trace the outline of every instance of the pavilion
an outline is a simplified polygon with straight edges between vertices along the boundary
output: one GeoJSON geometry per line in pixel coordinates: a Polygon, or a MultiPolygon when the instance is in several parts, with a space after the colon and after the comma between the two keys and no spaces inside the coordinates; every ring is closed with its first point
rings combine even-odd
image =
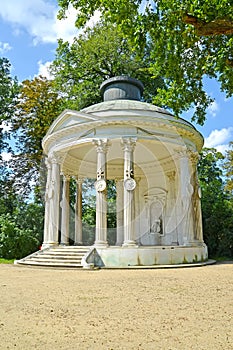
{"type": "Polygon", "coordinates": [[[125,76],[119,76],[106,81],[100,86],[104,101],[81,110],[65,110],[52,124],[43,140],[43,148],[46,156],[47,176],[44,234],[42,250],[49,250],[55,247],[68,246],[70,241],[69,222],[71,206],[69,201],[70,193],[70,179],[74,178],[76,182],[75,224],[74,245],[79,247],[83,245],[82,228],[82,183],[85,178],[95,179],[96,203],[96,226],[94,244],[86,250],[82,260],[83,267],[90,264],[112,268],[200,263],[208,260],[207,248],[203,240],[200,198],[201,194],[197,174],[197,163],[203,144],[203,137],[192,124],[185,120],[174,116],[166,110],[142,101],[143,84],[139,81],[125,76]],[[109,245],[107,237],[107,180],[114,180],[116,187],[116,246],[109,245]]]}

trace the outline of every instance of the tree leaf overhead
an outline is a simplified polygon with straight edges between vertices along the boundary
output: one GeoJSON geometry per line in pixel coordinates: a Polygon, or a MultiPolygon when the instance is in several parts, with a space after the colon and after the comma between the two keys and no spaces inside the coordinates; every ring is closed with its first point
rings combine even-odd
{"type": "Polygon", "coordinates": [[[153,99],[153,103],[171,108],[176,115],[194,106],[193,120],[203,125],[205,118],[205,111],[212,100],[203,90],[203,76],[217,79],[220,83],[222,90],[226,92],[227,97],[232,96],[233,92],[233,49],[232,45],[233,37],[233,1],[221,0],[196,0],[192,1],[168,0],[149,1],[141,0],[98,0],[59,0],[60,9],[59,18],[64,17],[69,6],[71,5],[78,10],[76,25],[81,28],[98,10],[101,14],[103,20],[119,25],[125,37],[129,39],[134,47],[142,50],[149,38],[151,42],[150,60],[150,72],[153,78],[162,77],[167,85],[158,90],[153,99]]]}
{"type": "Polygon", "coordinates": [[[67,107],[74,109],[80,109],[95,103],[101,102],[102,98],[99,90],[101,83],[105,80],[118,75],[129,75],[142,81],[145,85],[144,98],[147,102],[152,102],[153,96],[159,88],[163,88],[165,85],[161,77],[153,78],[149,68],[150,52],[150,42],[141,50],[137,50],[128,40],[124,38],[123,34],[117,26],[111,24],[99,23],[93,28],[87,28],[83,34],[74,40],[72,44],[59,40],[58,47],[55,60],[51,66],[51,71],[55,78],[55,85],[58,91],[60,91],[66,102],[67,107]]]}

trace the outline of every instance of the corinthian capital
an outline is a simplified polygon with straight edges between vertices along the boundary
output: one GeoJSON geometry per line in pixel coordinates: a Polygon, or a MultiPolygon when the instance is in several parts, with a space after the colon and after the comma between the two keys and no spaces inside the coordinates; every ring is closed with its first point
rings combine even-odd
{"type": "Polygon", "coordinates": [[[124,151],[126,151],[133,152],[136,145],[136,138],[122,138],[121,143],[123,150],[124,151]]]}
{"type": "Polygon", "coordinates": [[[96,151],[99,153],[107,153],[108,149],[109,149],[110,143],[108,139],[95,139],[91,142],[95,145],[96,149],[96,151]]]}

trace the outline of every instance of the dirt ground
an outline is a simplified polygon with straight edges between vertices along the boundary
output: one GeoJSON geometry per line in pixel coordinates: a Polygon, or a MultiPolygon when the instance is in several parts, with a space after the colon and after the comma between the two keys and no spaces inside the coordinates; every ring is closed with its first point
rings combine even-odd
{"type": "Polygon", "coordinates": [[[146,349],[215,350],[219,349],[226,350],[233,350],[233,263],[223,263],[215,265],[195,268],[189,268],[149,270],[72,270],[28,268],[11,265],[0,265],[0,350],[13,349],[32,350],[36,349],[51,350],[55,349],[72,350],[108,350],[112,349],[139,350],[146,349]]]}

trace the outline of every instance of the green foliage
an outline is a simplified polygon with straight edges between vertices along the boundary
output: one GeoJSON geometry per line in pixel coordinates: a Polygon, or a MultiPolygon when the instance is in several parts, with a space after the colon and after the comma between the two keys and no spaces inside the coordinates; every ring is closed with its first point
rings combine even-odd
{"type": "Polygon", "coordinates": [[[43,237],[44,221],[44,207],[42,204],[38,203],[32,203],[34,202],[28,203],[22,202],[18,204],[18,205],[15,209],[13,214],[12,217],[14,221],[20,229],[26,232],[27,231],[31,232],[34,237],[42,244],[43,237]]]}
{"type": "Polygon", "coordinates": [[[12,181],[6,176],[1,178],[0,185],[0,257],[7,259],[21,258],[29,254],[34,251],[38,250],[39,245],[42,244],[44,216],[44,206],[38,203],[39,202],[31,203],[25,202],[21,196],[15,192],[12,181]]]}
{"type": "MultiPolygon", "coordinates": [[[[16,78],[12,78],[10,72],[11,65],[9,61],[5,58],[0,58],[0,125],[1,125],[3,121],[7,125],[11,118],[15,110],[16,99],[18,91],[18,83],[16,78]]],[[[0,152],[7,145],[3,143],[4,136],[6,138],[9,136],[7,132],[3,133],[1,126],[0,127],[0,152]]]]}
{"type": "Polygon", "coordinates": [[[54,90],[53,87],[53,82],[43,77],[37,77],[32,80],[25,80],[22,84],[17,105],[17,111],[11,119],[12,126],[12,130],[15,134],[16,140],[16,152],[10,165],[14,173],[14,179],[15,185],[23,194],[29,194],[33,187],[39,186],[39,169],[43,166],[42,157],[42,140],[53,121],[59,115],[63,109],[62,100],[54,90]]]}
{"type": "Polygon", "coordinates": [[[119,75],[129,75],[140,80],[144,83],[145,87],[144,97],[146,101],[151,102],[154,95],[158,89],[164,86],[163,80],[159,77],[153,79],[149,69],[149,62],[153,61],[149,54],[150,50],[150,42],[141,50],[137,50],[128,40],[124,38],[120,29],[114,25],[108,25],[104,23],[99,23],[93,28],[87,28],[82,35],[74,39],[72,45],[59,39],[56,58],[51,67],[51,71],[55,78],[56,87],[66,101],[66,108],[75,109],[81,109],[92,104],[97,103],[102,101],[99,88],[102,82],[107,79],[119,75]]]}
{"type": "Polygon", "coordinates": [[[20,229],[15,222],[11,219],[9,215],[4,215],[6,216],[1,215],[0,218],[0,257],[7,259],[15,259],[13,258],[19,259],[37,250],[39,246],[39,241],[33,236],[33,232],[29,229],[25,230],[20,229]]]}
{"type": "Polygon", "coordinates": [[[227,192],[224,191],[224,183],[222,178],[223,172],[220,163],[224,158],[222,154],[214,149],[203,149],[199,163],[198,169],[200,182],[202,190],[202,204],[203,226],[204,240],[208,247],[210,256],[219,256],[224,255],[229,257],[233,257],[233,223],[232,219],[233,215],[233,204],[232,199],[227,192]]]}
{"type": "Polygon", "coordinates": [[[201,1],[197,0],[161,0],[157,1],[149,0],[119,0],[115,1],[109,0],[59,0],[60,9],[59,18],[65,17],[69,5],[73,5],[78,11],[76,24],[79,28],[84,26],[89,19],[94,15],[96,11],[100,11],[102,20],[118,25],[126,40],[131,42],[133,50],[144,50],[149,39],[151,43],[151,49],[149,55],[150,66],[149,70],[152,79],[163,78],[166,84],[158,89],[158,93],[153,95],[153,103],[172,109],[177,115],[193,106],[196,109],[192,118],[200,124],[204,124],[206,107],[213,101],[203,90],[203,76],[217,79],[228,97],[233,95],[233,57],[232,53],[233,41],[233,6],[226,0],[201,1]]]}
{"type": "Polygon", "coordinates": [[[230,148],[226,153],[226,160],[224,164],[224,167],[226,171],[226,175],[227,179],[226,184],[226,189],[230,191],[233,197],[233,142],[230,142],[230,148]]]}

